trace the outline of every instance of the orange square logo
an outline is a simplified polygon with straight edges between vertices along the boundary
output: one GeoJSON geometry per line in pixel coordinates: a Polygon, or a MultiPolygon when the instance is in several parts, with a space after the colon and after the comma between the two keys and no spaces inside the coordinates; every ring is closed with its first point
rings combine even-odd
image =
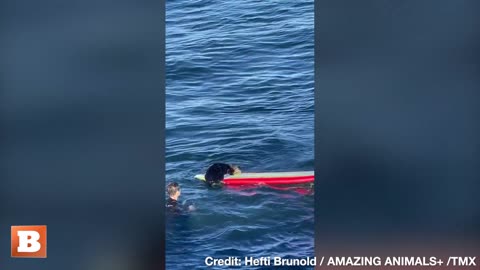
{"type": "Polygon", "coordinates": [[[47,226],[43,225],[37,226],[11,226],[11,257],[20,258],[47,258],[47,226]]]}

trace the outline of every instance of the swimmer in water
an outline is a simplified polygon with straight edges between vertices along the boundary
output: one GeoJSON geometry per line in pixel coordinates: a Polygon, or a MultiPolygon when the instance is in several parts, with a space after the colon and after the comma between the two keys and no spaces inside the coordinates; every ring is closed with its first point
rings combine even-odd
{"type": "Polygon", "coordinates": [[[227,174],[232,175],[241,173],[241,171],[238,166],[221,163],[215,163],[208,168],[205,174],[205,179],[207,183],[210,187],[221,187],[223,183],[224,177],[227,174]]]}
{"type": "Polygon", "coordinates": [[[194,206],[193,205],[189,205],[186,207],[182,205],[179,204],[178,199],[181,193],[181,190],[179,184],[175,182],[172,182],[167,185],[167,193],[169,198],[167,200],[166,205],[167,211],[175,213],[181,213],[187,211],[191,211],[195,210],[194,206]]]}

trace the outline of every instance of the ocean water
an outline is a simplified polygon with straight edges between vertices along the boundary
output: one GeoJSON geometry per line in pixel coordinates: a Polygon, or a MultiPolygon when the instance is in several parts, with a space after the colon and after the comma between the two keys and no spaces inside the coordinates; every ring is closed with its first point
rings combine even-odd
{"type": "Polygon", "coordinates": [[[224,258],[231,256],[274,256],[302,258],[314,255],[314,199],[312,193],[301,194],[292,190],[277,190],[266,187],[244,190],[223,189],[211,190],[192,176],[203,172],[214,162],[235,163],[245,172],[314,170],[314,13],[312,0],[257,1],[168,0],[166,6],[166,182],[177,181],[182,187],[181,202],[194,204],[197,210],[186,216],[171,217],[167,220],[166,269],[203,269],[205,257],[224,258]]]}

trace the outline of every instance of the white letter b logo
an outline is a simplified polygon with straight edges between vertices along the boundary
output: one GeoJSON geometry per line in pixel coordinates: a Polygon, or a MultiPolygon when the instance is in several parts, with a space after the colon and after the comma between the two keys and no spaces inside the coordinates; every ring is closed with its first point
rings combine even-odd
{"type": "Polygon", "coordinates": [[[47,225],[32,225],[30,226],[11,226],[11,257],[16,258],[47,258],[47,225]]]}
{"type": "Polygon", "coordinates": [[[18,231],[17,233],[19,240],[19,245],[17,249],[17,252],[37,252],[41,249],[41,245],[38,241],[40,238],[40,234],[36,231],[18,231]]]}

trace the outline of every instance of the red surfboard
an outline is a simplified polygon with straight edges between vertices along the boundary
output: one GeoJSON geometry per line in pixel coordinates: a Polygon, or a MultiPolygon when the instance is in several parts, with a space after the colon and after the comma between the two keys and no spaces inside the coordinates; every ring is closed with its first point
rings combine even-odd
{"type": "MultiPolygon", "coordinates": [[[[314,171],[302,171],[300,172],[282,172],[260,173],[243,173],[236,175],[226,176],[223,181],[225,185],[257,185],[261,184],[274,185],[284,185],[301,184],[314,183],[314,171]]],[[[200,180],[205,181],[204,175],[196,175],[195,178],[200,180]]]]}

